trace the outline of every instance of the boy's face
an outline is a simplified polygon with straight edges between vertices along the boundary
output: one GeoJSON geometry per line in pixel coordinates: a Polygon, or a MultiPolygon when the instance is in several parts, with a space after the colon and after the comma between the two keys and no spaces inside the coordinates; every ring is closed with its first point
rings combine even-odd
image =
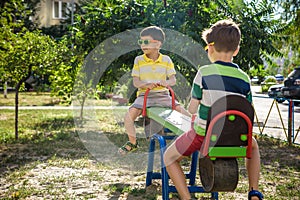
{"type": "Polygon", "coordinates": [[[149,54],[154,53],[159,51],[157,50],[159,50],[161,46],[161,42],[157,40],[155,40],[150,36],[142,36],[139,41],[138,41],[140,45],[142,50],[146,55],[149,54]]]}

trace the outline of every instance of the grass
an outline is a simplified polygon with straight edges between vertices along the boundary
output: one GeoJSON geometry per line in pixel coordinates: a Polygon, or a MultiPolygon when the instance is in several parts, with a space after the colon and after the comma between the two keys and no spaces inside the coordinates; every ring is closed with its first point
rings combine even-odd
{"type": "MultiPolygon", "coordinates": [[[[63,106],[67,106],[58,98],[60,97],[54,97],[48,92],[20,92],[19,95],[19,106],[56,106],[60,105],[63,106]]],[[[15,92],[9,92],[6,99],[5,97],[4,99],[4,95],[0,95],[0,106],[15,106],[15,92]]],[[[101,100],[96,100],[90,103],[94,105],[108,106],[112,105],[116,105],[116,103],[108,99],[99,99],[101,100]]]]}
{"type": "MultiPolygon", "coordinates": [[[[155,180],[151,186],[145,188],[145,175],[147,163],[143,157],[135,161],[136,157],[147,151],[148,142],[142,138],[143,130],[138,129],[142,148],[136,153],[124,158],[117,157],[110,148],[121,146],[127,139],[122,121],[125,110],[104,110],[86,111],[86,121],[77,127],[75,123],[72,110],[20,110],[19,122],[20,136],[18,141],[14,141],[14,110],[0,110],[0,199],[120,199],[137,200],[144,199],[148,200],[161,199],[161,184],[160,180],[155,180]],[[91,119],[94,115],[96,122],[91,119]],[[103,150],[107,154],[101,154],[103,150]]],[[[262,165],[261,169],[260,188],[266,198],[274,200],[285,199],[297,200],[300,196],[300,146],[289,146],[285,143],[278,140],[264,136],[257,137],[260,146],[262,165]]],[[[247,199],[247,177],[244,162],[239,160],[240,172],[240,180],[235,192],[223,192],[219,194],[221,200],[226,199],[247,199]]],[[[37,97],[41,106],[47,99],[37,97]]],[[[171,194],[173,200],[178,199],[178,194],[171,194]]],[[[196,194],[196,198],[202,198],[203,194],[196,194]]],[[[199,177],[196,184],[200,184],[199,177]]],[[[0,101],[5,104],[2,98],[0,101]]]]}
{"type": "MultiPolygon", "coordinates": [[[[50,93],[46,92],[20,92],[19,95],[19,106],[49,106],[58,105],[60,102],[59,98],[53,97],[51,97],[50,93]]],[[[0,106],[14,106],[15,104],[15,92],[9,92],[6,99],[3,94],[0,97],[0,106]]]]}

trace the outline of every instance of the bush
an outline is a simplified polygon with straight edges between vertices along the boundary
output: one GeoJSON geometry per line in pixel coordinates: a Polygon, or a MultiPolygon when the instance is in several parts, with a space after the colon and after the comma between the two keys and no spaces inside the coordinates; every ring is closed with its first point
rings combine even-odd
{"type": "Polygon", "coordinates": [[[276,78],[272,76],[268,76],[264,81],[264,82],[261,83],[261,88],[262,92],[267,92],[268,90],[271,86],[276,84],[276,78]]]}

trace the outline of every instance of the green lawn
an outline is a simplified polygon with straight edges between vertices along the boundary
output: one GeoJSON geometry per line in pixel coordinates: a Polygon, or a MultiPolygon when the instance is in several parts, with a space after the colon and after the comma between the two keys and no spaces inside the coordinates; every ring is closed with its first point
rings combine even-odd
{"type": "MultiPolygon", "coordinates": [[[[48,92],[20,92],[19,95],[19,106],[51,106],[66,105],[64,104],[63,104],[59,97],[54,97],[48,92]]],[[[0,106],[15,106],[15,93],[10,91],[5,99],[3,93],[0,96],[0,106]]],[[[116,103],[111,101],[110,99],[101,99],[99,100],[92,100],[93,105],[99,105],[103,106],[116,105],[116,103]]]]}

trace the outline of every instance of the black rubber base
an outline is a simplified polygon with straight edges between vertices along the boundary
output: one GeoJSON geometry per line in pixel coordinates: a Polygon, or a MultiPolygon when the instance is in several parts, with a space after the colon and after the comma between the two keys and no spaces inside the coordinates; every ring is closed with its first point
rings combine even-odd
{"type": "Polygon", "coordinates": [[[236,159],[234,158],[217,158],[216,160],[212,160],[209,158],[204,157],[206,158],[200,158],[199,160],[199,164],[200,180],[201,178],[202,185],[205,191],[210,192],[219,191],[217,192],[226,191],[234,191],[238,183],[239,174],[238,173],[238,164],[236,159]]]}

